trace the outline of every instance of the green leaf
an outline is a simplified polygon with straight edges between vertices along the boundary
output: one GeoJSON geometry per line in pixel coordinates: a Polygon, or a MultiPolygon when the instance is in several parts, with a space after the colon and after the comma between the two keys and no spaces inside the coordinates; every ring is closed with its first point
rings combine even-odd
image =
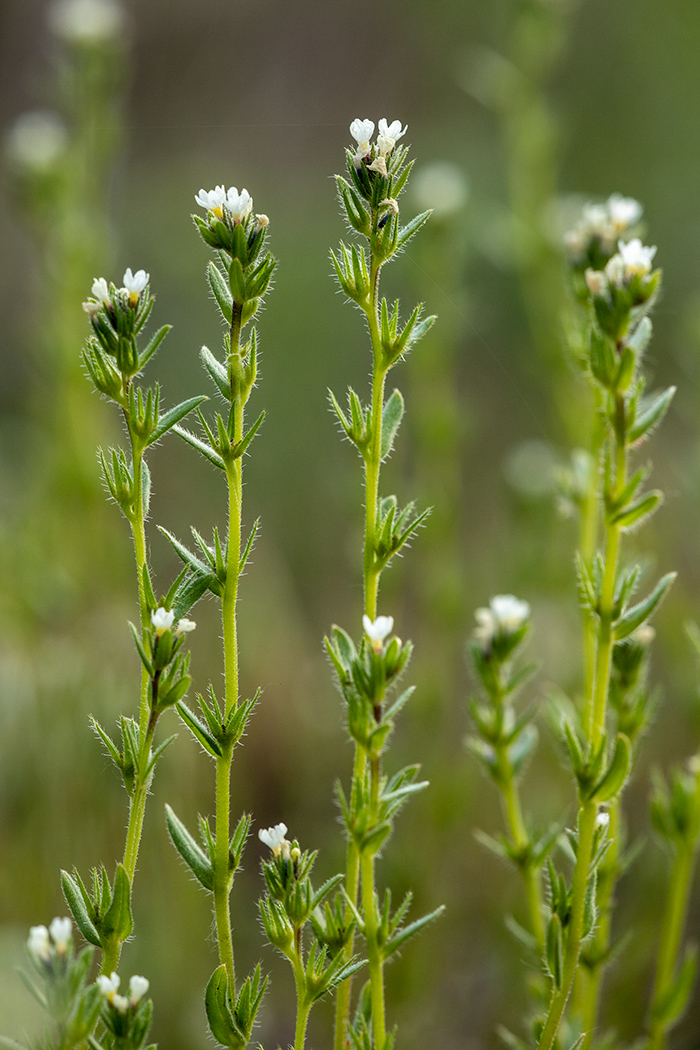
{"type": "Polygon", "coordinates": [[[155,333],[145,348],[139,356],[138,367],[140,372],[156,351],[161,343],[172,327],[171,325],[165,325],[155,333]]]}
{"type": "Polygon", "coordinates": [[[97,947],[102,947],[99,934],[88,914],[86,905],[78,883],[67,871],[61,869],[61,884],[64,896],[78,928],[86,940],[97,947]]]}
{"type": "Polygon", "coordinates": [[[362,852],[372,856],[376,855],[391,834],[392,827],[390,822],[384,821],[363,836],[360,848],[362,852]]]}
{"type": "Polygon", "coordinates": [[[204,888],[213,893],[214,879],[211,861],[174,812],[170,806],[166,804],[166,822],[171,839],[177,851],[204,888]]]}
{"type": "Polygon", "coordinates": [[[561,922],[558,914],[553,913],[550,918],[546,932],[545,955],[547,967],[557,989],[561,988],[563,965],[563,951],[561,922]]]}
{"type": "Polygon", "coordinates": [[[617,525],[622,528],[628,528],[635,524],[640,524],[642,519],[651,515],[663,500],[663,493],[659,490],[655,490],[642,496],[616,513],[610,520],[610,524],[617,525]]]}
{"type": "Polygon", "coordinates": [[[392,450],[394,440],[399,428],[404,411],[404,400],[398,388],[394,390],[384,406],[382,413],[381,428],[380,457],[382,461],[389,455],[392,450]]]}
{"type": "Polygon", "coordinates": [[[172,428],[179,436],[199,452],[215,466],[225,472],[225,466],[224,461],[220,455],[209,445],[192,433],[177,425],[172,428]]]}
{"type": "Polygon", "coordinates": [[[181,542],[162,526],[158,526],[159,531],[168,539],[181,559],[198,575],[207,576],[211,575],[210,567],[203,562],[185,547],[181,542]]]}
{"type": "Polygon", "coordinates": [[[232,399],[232,395],[230,377],[226,366],[216,358],[206,346],[202,346],[200,353],[200,359],[223,397],[230,402],[232,399]]]}
{"type": "Polygon", "coordinates": [[[101,932],[103,937],[115,936],[118,941],[123,943],[131,934],[133,927],[133,921],[131,909],[131,885],[128,874],[123,864],[119,863],[117,867],[115,877],[113,895],[110,905],[103,917],[101,925],[101,932]]]}
{"type": "Polygon", "coordinates": [[[239,575],[242,573],[251,552],[258,531],[260,526],[260,517],[254,522],[246,544],[239,561],[238,571],[239,575]]]}
{"type": "Polygon", "coordinates": [[[158,441],[164,434],[196,407],[208,399],[207,395],[200,395],[186,400],[182,402],[161,416],[155,429],[152,433],[148,440],[147,445],[151,445],[158,441]]]}
{"type": "Polygon", "coordinates": [[[445,906],[440,906],[432,912],[416,920],[400,930],[387,941],[384,950],[384,958],[387,959],[400,950],[407,941],[425,927],[443,914],[445,910],[445,906]]]}
{"type": "Polygon", "coordinates": [[[224,1046],[232,1048],[239,1046],[235,1024],[231,1013],[228,986],[228,979],[225,966],[221,964],[214,972],[208,983],[205,994],[205,1007],[210,1030],[215,1039],[224,1046]]]}
{"type": "Polygon", "coordinates": [[[230,325],[232,321],[232,296],[231,291],[224,277],[219,269],[213,261],[209,261],[207,275],[209,286],[216,300],[220,310],[226,322],[230,325]]]}
{"type": "Polygon", "coordinates": [[[600,803],[608,802],[618,794],[623,787],[629,771],[631,752],[631,746],[627,737],[623,734],[618,734],[612,760],[602,777],[590,792],[590,797],[600,803]]]}
{"type": "Polygon", "coordinates": [[[619,641],[629,636],[632,632],[649,618],[661,602],[677,575],[676,571],[665,575],[646,599],[629,609],[614,625],[614,635],[615,641],[619,641]]]}
{"type": "Polygon", "coordinates": [[[666,1030],[679,1020],[686,1008],[694,985],[697,970],[698,956],[697,946],[691,945],[686,948],[683,961],[677,974],[670,986],[654,1007],[652,1013],[654,1020],[666,1030]]]}
{"type": "Polygon", "coordinates": [[[397,241],[397,250],[402,249],[406,244],[424,224],[428,219],[432,213],[432,208],[421,213],[413,219],[405,226],[400,228],[397,241]]]}
{"type": "Polygon", "coordinates": [[[221,757],[222,751],[217,741],[208,728],[183,702],[177,702],[176,707],[178,712],[183,721],[194,737],[213,758],[221,757]]]}
{"type": "Polygon", "coordinates": [[[234,299],[240,306],[247,298],[246,294],[245,279],[241,262],[238,258],[233,258],[229,271],[229,278],[230,288],[234,299]]]}
{"type": "Polygon", "coordinates": [[[244,454],[258,431],[265,417],[265,410],[263,410],[250,428],[240,441],[234,446],[233,453],[233,458],[239,458],[244,454]]]}
{"type": "Polygon", "coordinates": [[[611,389],[614,385],[618,367],[613,342],[609,337],[599,334],[593,329],[591,336],[589,359],[592,374],[606,389],[611,389]]]}
{"type": "Polygon", "coordinates": [[[627,437],[629,443],[633,444],[650,434],[662,420],[665,415],[676,392],[676,386],[671,386],[656,398],[638,414],[635,422],[628,432],[627,437]]]}

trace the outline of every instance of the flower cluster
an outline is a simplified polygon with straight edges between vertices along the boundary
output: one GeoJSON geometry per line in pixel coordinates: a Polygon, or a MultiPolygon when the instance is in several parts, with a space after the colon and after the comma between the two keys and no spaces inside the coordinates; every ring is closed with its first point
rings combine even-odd
{"type": "Polygon", "coordinates": [[[636,225],[642,217],[642,205],[634,199],[614,193],[602,204],[588,204],[584,207],[581,218],[571,230],[564,236],[564,243],[570,262],[576,267],[584,269],[588,266],[601,267],[614,252],[615,246],[621,236],[636,225]]]}
{"type": "Polygon", "coordinates": [[[273,827],[266,829],[260,829],[258,834],[261,842],[270,848],[275,858],[282,856],[283,860],[288,860],[290,856],[291,843],[286,839],[287,827],[284,823],[279,823],[273,827]]]}
{"type": "Polygon", "coordinates": [[[402,128],[401,121],[395,119],[390,125],[385,118],[379,119],[377,138],[374,147],[370,141],[375,129],[374,122],[368,119],[355,118],[350,125],[350,133],[357,143],[357,147],[354,152],[354,163],[358,169],[364,161],[369,170],[387,177],[387,156],[394,148],[398,140],[403,137],[407,130],[407,125],[402,128]]]}
{"type": "Polygon", "coordinates": [[[54,917],[48,929],[45,925],[31,926],[27,946],[30,955],[36,960],[42,962],[49,962],[53,951],[61,956],[65,955],[72,942],[72,926],[70,918],[54,917]]]}
{"type": "MultiPolygon", "coordinates": [[[[167,610],[163,607],[159,607],[151,612],[151,621],[157,637],[162,637],[165,632],[173,629],[174,619],[174,614],[171,610],[167,610]]],[[[174,633],[176,636],[193,631],[196,627],[196,623],[186,618],[181,618],[175,626],[174,633]]]]}
{"type": "Polygon", "coordinates": [[[634,238],[628,242],[618,241],[618,252],[610,258],[603,271],[588,268],[585,272],[586,283],[592,295],[599,296],[604,295],[611,285],[617,288],[628,287],[635,277],[646,278],[651,272],[653,258],[656,252],[656,246],[648,247],[643,245],[639,238],[634,238]]]}
{"type": "Polygon", "coordinates": [[[129,983],[129,996],[117,994],[121,982],[119,975],[114,971],[110,976],[102,975],[98,976],[96,983],[106,998],[109,1005],[118,1012],[124,1014],[127,1010],[135,1008],[149,989],[149,981],[142,976],[136,975],[132,976],[129,983]]]}
{"type": "Polygon", "coordinates": [[[114,313],[115,302],[127,303],[132,308],[136,307],[149,282],[150,276],[145,270],[141,269],[134,274],[130,267],[124,273],[122,287],[118,289],[113,285],[109,285],[103,277],[95,278],[91,288],[92,297],[82,304],[83,308],[91,319],[101,310],[105,310],[114,313]]]}
{"type": "Polygon", "coordinates": [[[495,639],[500,636],[512,636],[521,632],[526,625],[530,614],[530,606],[526,601],[520,600],[512,595],[497,595],[490,599],[489,607],[479,608],[474,612],[477,626],[474,630],[474,637],[483,649],[490,649],[495,639]]]}
{"type": "Polygon", "coordinates": [[[247,189],[243,188],[240,192],[234,185],[227,190],[224,185],[218,185],[212,190],[200,189],[195,196],[196,203],[206,211],[206,220],[196,215],[193,219],[203,239],[210,247],[225,251],[233,257],[237,257],[244,269],[255,260],[264,241],[264,232],[269,224],[269,217],[264,214],[257,214],[252,219],[253,200],[247,189]]]}

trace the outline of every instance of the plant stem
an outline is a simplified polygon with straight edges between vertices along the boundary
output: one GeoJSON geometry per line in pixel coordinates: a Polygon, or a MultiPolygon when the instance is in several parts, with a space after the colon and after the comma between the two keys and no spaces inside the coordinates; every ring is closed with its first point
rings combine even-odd
{"type": "MultiPolygon", "coordinates": [[[[579,809],[577,858],[572,882],[571,918],[567,938],[561,987],[553,992],[546,1020],[538,1045],[538,1050],[552,1050],[576,974],[580,955],[586,897],[593,846],[595,823],[598,807],[594,800],[585,800],[579,809]]],[[[621,530],[616,524],[606,522],[605,566],[600,603],[597,654],[593,690],[587,701],[584,717],[584,728],[591,754],[600,744],[606,727],[606,713],[613,644],[613,609],[621,530]]],[[[625,407],[622,393],[616,393],[615,462],[616,471],[612,495],[613,500],[626,484],[626,446],[623,427],[625,407]]]]}
{"type": "MultiPolygon", "coordinates": [[[[373,256],[370,269],[370,302],[366,312],[372,344],[373,358],[371,420],[371,444],[365,460],[365,526],[363,546],[363,568],[364,612],[372,621],[376,618],[380,570],[375,565],[375,550],[381,462],[381,429],[386,371],[381,370],[380,361],[381,345],[379,327],[379,277],[382,263],[373,256]]],[[[336,996],[334,1035],[334,1050],[344,1050],[347,1045],[347,1029],[350,1007],[351,977],[339,984],[336,996]]],[[[349,838],[346,856],[346,892],[353,905],[357,904],[360,886],[360,855],[355,841],[349,838]]],[[[361,784],[366,774],[366,753],[356,743],[351,784],[361,784]]],[[[345,950],[346,962],[352,958],[354,947],[354,933],[350,938],[345,950]]],[[[348,905],[346,920],[350,921],[353,913],[348,905]]]]}
{"type": "MultiPolygon", "coordinates": [[[[531,930],[540,951],[544,948],[545,933],[543,915],[543,902],[541,881],[538,871],[529,859],[519,866],[525,885],[531,930]]],[[[528,847],[529,841],[524,822],[517,783],[512,773],[508,773],[501,785],[504,813],[513,844],[521,851],[528,847]]]]}
{"type": "Polygon", "coordinates": [[[678,843],[669,880],[661,932],[648,1027],[649,1042],[647,1050],[664,1050],[667,1032],[674,1021],[664,1023],[658,1016],[658,1008],[670,989],[676,976],[679,949],[685,925],[697,851],[700,816],[700,776],[697,776],[693,803],[693,822],[684,840],[678,843]]]}
{"type": "MultiPolygon", "coordinates": [[[[375,855],[368,853],[362,853],[361,860],[362,895],[365,928],[365,938],[367,949],[370,977],[372,1012],[372,1030],[375,1050],[383,1050],[386,1037],[383,966],[384,962],[378,936],[379,930],[379,921],[377,897],[375,883],[375,855]]],[[[370,762],[370,826],[377,821],[380,771],[380,759],[377,755],[370,762]]]]}
{"type": "MultiPolygon", "coordinates": [[[[225,691],[224,704],[224,721],[238,707],[238,650],[236,609],[238,592],[242,516],[242,463],[239,457],[227,463],[228,501],[228,514],[226,576],[222,601],[225,691]]],[[[214,877],[214,908],[219,956],[227,971],[230,995],[234,1001],[236,992],[234,956],[229,902],[232,880],[230,869],[230,782],[233,751],[231,746],[216,761],[215,842],[214,877]]],[[[233,415],[233,444],[242,439],[244,399],[236,382],[241,370],[240,349],[241,308],[235,309],[231,329],[231,354],[228,365],[232,379],[234,398],[231,411],[233,415]]]]}
{"type": "Polygon", "coordinates": [[[288,957],[292,963],[294,971],[297,1000],[297,1010],[295,1032],[295,1038],[293,1050],[303,1050],[305,1043],[307,1025],[312,1003],[307,1000],[305,975],[299,946],[300,942],[300,931],[297,931],[295,938],[295,946],[293,954],[289,954],[288,957]]]}

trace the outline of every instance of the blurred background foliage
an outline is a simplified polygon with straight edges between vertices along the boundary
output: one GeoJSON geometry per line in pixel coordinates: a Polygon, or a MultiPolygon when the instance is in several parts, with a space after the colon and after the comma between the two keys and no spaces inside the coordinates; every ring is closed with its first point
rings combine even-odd
{"type": "MultiPolygon", "coordinates": [[[[112,862],[122,851],[126,799],[88,726],[88,713],[107,725],[137,704],[139,670],[126,623],[137,612],[127,528],[100,489],[95,448],[118,438],[118,424],[81,375],[78,354],[88,327],[80,306],[95,275],[119,280],[126,266],[148,270],[157,300],[153,322],[175,327],[154,365],[168,404],[208,389],[196,356],[202,342],[218,348],[221,336],[205,284],[206,253],[189,220],[199,186],[244,185],[271,220],[271,244],[281,262],[262,322],[262,378],[250,408],[268,413],[246,466],[245,513],[264,524],[241,591],[243,692],[263,686],[264,697],[234,765],[234,807],[253,812],[257,828],[284,820],[303,846],[322,849],[319,871],[332,874],[344,855],[332,787],[351,762],[321,638],[333,621],[358,634],[361,609],[359,463],[339,438],[327,408],[327,388],[361,387],[368,369],[367,342],[359,316],[344,306],[330,277],[328,250],[343,235],[330,174],[342,168],[349,123],[355,116],[407,121],[416,164],[410,206],[437,211],[386,282],[409,305],[419,296],[440,321],[396,378],[407,399],[407,421],[387,473],[392,491],[436,510],[413,548],[385,580],[380,607],[417,646],[410,676],[419,690],[398,735],[396,763],[419,760],[432,788],[408,809],[381,867],[381,877],[399,890],[415,887],[417,913],[445,902],[449,912],[389,970],[391,1014],[401,1025],[401,1046],[469,1050],[497,1045],[496,1024],[518,1029],[526,1000],[525,970],[502,916],[523,911],[519,880],[473,840],[473,828],[499,828],[497,800],[463,745],[471,680],[463,653],[475,609],[496,592],[513,592],[534,606],[531,653],[541,667],[530,697],[544,699],[552,681],[574,696],[580,686],[580,648],[572,560],[577,525],[558,514],[553,475],[586,440],[587,398],[565,356],[561,319],[568,300],[558,245],[558,214],[616,191],[639,198],[665,279],[650,363],[654,386],[679,384],[672,412],[654,443],[655,482],[669,497],[642,541],[652,575],[678,568],[680,577],[658,618],[653,673],[662,701],[627,800],[630,839],[646,838],[647,850],[619,887],[619,929],[633,923],[633,939],[609,976],[604,1021],[633,1038],[643,1014],[666,866],[648,823],[648,769],[684,760],[700,739],[697,669],[682,624],[700,616],[698,413],[700,394],[700,152],[695,124],[700,102],[700,8],[694,0],[490,0],[468,4],[458,0],[158,0],[130,5],[116,37],[103,46],[65,41],[44,0],[6,0],[0,9],[0,121],[7,131],[0,213],[0,304],[3,320],[0,371],[0,1031],[16,1036],[29,1027],[26,996],[15,973],[29,926],[64,912],[57,869],[112,862]],[[33,109],[62,113],[45,153],[28,161],[16,120],[33,109]]],[[[189,882],[164,832],[163,805],[168,800],[188,823],[212,809],[212,769],[182,731],[155,779],[135,890],[137,935],[121,969],[148,975],[156,1007],[153,1037],[172,1050],[204,1044],[202,991],[214,964],[208,900],[189,882]]],[[[191,450],[171,438],[152,455],[152,520],[184,538],[191,523],[206,535],[224,514],[224,492],[191,450]]],[[[290,1040],[293,993],[287,973],[262,945],[257,917],[259,843],[254,839],[234,893],[234,924],[245,969],[261,956],[276,978],[259,1036],[267,1047],[290,1040]]],[[[574,795],[556,743],[545,731],[524,790],[541,824],[559,817],[574,795]]],[[[191,648],[196,689],[219,680],[218,626],[214,604],[201,604],[191,648]]],[[[163,591],[177,569],[172,551],[153,527],[149,540],[163,591]]],[[[700,1025],[698,993],[674,1043],[692,1050],[700,1025]]],[[[309,1045],[324,1045],[328,1007],[316,1017],[309,1045]]],[[[700,932],[700,893],[696,893],[689,930],[700,932]]]]}

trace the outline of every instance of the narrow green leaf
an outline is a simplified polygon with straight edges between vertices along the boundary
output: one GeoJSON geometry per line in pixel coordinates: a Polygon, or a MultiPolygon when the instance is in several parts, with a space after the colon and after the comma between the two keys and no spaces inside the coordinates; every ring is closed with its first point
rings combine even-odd
{"type": "Polygon", "coordinates": [[[207,576],[211,575],[210,568],[195,555],[186,548],[181,542],[162,526],[158,526],[159,531],[166,536],[181,559],[198,575],[207,576]]]}
{"type": "Polygon", "coordinates": [[[381,428],[380,457],[383,461],[389,455],[392,450],[394,440],[399,428],[404,411],[404,400],[401,393],[398,389],[394,390],[384,406],[382,413],[381,428]]]}
{"type": "Polygon", "coordinates": [[[131,885],[128,874],[124,866],[120,863],[117,867],[112,898],[110,905],[103,917],[101,925],[102,937],[114,935],[122,944],[129,936],[133,928],[133,921],[131,909],[131,885]]]}
{"type": "Polygon", "coordinates": [[[213,893],[214,878],[211,862],[209,858],[176,815],[170,806],[166,804],[166,821],[170,837],[177,851],[204,888],[213,893]]]}
{"type": "Polygon", "coordinates": [[[239,442],[234,446],[233,453],[234,458],[239,458],[244,454],[258,431],[265,417],[265,410],[263,410],[250,428],[239,442]]]}
{"type": "Polygon", "coordinates": [[[610,523],[623,528],[628,528],[635,524],[640,525],[642,520],[653,513],[663,500],[663,493],[659,490],[655,490],[642,496],[638,499],[619,510],[611,519],[610,523]]]}
{"type": "Polygon", "coordinates": [[[207,276],[210,288],[216,300],[220,310],[226,322],[230,325],[232,321],[232,296],[231,291],[225,278],[214,262],[210,261],[208,265],[207,276]]]}
{"type": "Polygon", "coordinates": [[[244,549],[239,560],[238,571],[239,575],[242,573],[252,550],[255,539],[260,526],[260,517],[254,522],[244,549]]]}
{"type": "Polygon", "coordinates": [[[196,407],[208,399],[207,395],[201,395],[187,399],[182,402],[161,416],[155,429],[149,438],[147,443],[148,447],[156,442],[170,429],[196,407]]]}
{"type": "Polygon", "coordinates": [[[361,852],[373,856],[377,854],[390,835],[392,830],[392,826],[390,822],[384,821],[363,836],[361,844],[361,852]]]}
{"type": "Polygon", "coordinates": [[[629,609],[614,625],[614,640],[619,641],[629,636],[632,632],[649,618],[656,609],[677,576],[677,572],[672,572],[665,575],[646,599],[629,609]]]}
{"type": "Polygon", "coordinates": [[[601,803],[608,802],[618,794],[622,788],[627,777],[630,765],[631,747],[628,738],[623,734],[619,734],[616,741],[613,757],[607,769],[590,793],[590,797],[601,803]]]}
{"type": "Polygon", "coordinates": [[[163,340],[166,336],[172,327],[171,325],[165,325],[155,333],[143,351],[139,356],[138,367],[139,371],[143,370],[146,364],[154,354],[163,340]]]}
{"type": "Polygon", "coordinates": [[[633,444],[650,434],[662,420],[665,415],[676,392],[676,386],[671,386],[654,400],[638,414],[635,422],[628,432],[627,436],[629,443],[633,444]]]}
{"type": "Polygon", "coordinates": [[[675,978],[670,986],[653,1009],[653,1017],[666,1030],[679,1020],[686,1008],[695,982],[698,960],[698,951],[696,945],[689,945],[686,949],[682,964],[675,978]]]}
{"type": "Polygon", "coordinates": [[[413,237],[429,218],[432,213],[432,209],[420,213],[405,226],[400,228],[397,241],[397,250],[402,249],[409,240],[413,237]]]}
{"type": "Polygon", "coordinates": [[[416,920],[400,930],[387,941],[384,950],[384,958],[387,959],[398,952],[408,940],[444,913],[446,906],[441,906],[430,913],[416,920]]]}
{"type": "Polygon", "coordinates": [[[185,724],[195,738],[210,755],[215,758],[221,757],[222,753],[221,749],[217,741],[210,731],[198,717],[181,701],[176,704],[177,711],[185,724]]]}
{"type": "Polygon", "coordinates": [[[216,358],[206,346],[202,346],[200,353],[200,359],[222,396],[229,402],[232,400],[232,395],[230,377],[226,366],[216,358]]]}
{"type": "Polygon", "coordinates": [[[211,1033],[218,1042],[227,1047],[236,1046],[236,1032],[230,1006],[228,987],[228,980],[225,966],[221,964],[214,972],[208,983],[205,994],[205,1007],[211,1033]]]}
{"type": "Polygon", "coordinates": [[[562,929],[559,914],[553,913],[550,918],[546,933],[545,956],[547,967],[557,989],[561,987],[562,979],[563,961],[562,929]]]}
{"type": "Polygon", "coordinates": [[[225,472],[225,465],[221,456],[209,445],[193,434],[176,424],[173,429],[179,436],[199,452],[215,466],[225,472]]]}
{"type": "Polygon", "coordinates": [[[61,870],[61,884],[64,896],[78,928],[86,940],[97,947],[101,946],[99,934],[88,914],[86,904],[78,882],[66,870],[61,870]]]}
{"type": "Polygon", "coordinates": [[[129,622],[129,626],[131,630],[133,638],[141,659],[150,677],[153,677],[154,671],[151,661],[143,646],[139,631],[133,623],[129,622]]]}

